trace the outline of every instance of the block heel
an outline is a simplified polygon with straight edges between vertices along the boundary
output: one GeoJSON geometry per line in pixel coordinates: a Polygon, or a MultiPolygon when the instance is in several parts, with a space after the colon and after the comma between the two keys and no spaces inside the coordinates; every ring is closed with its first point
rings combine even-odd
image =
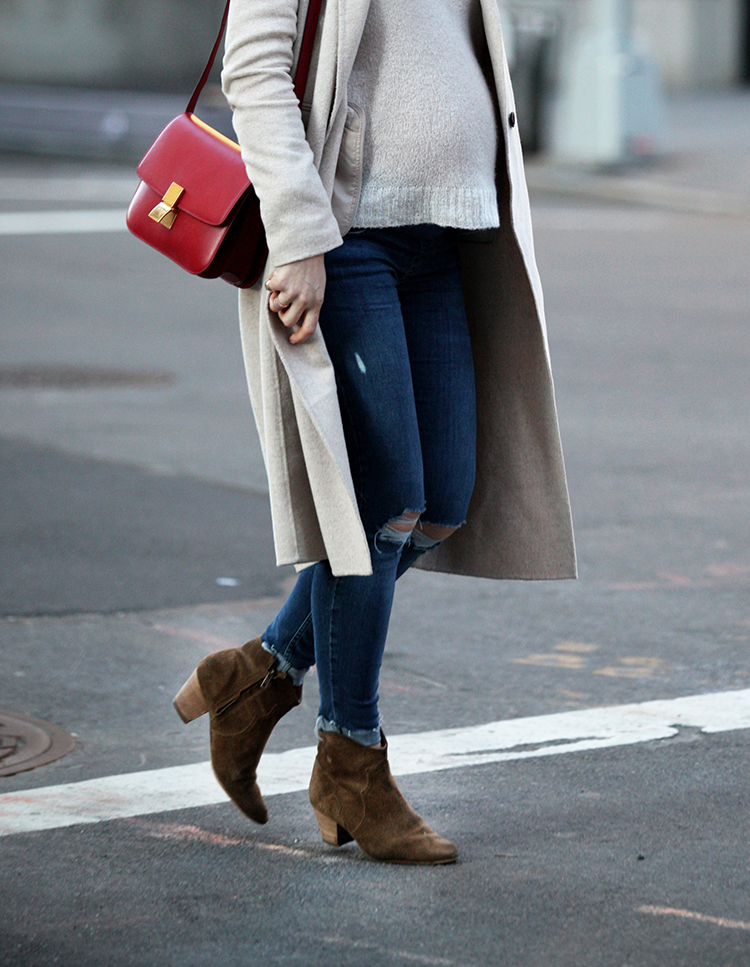
{"type": "Polygon", "coordinates": [[[208,712],[208,706],[204,698],[198,678],[196,669],[173,700],[173,704],[182,721],[186,724],[208,712]]]}
{"type": "Polygon", "coordinates": [[[342,827],[337,822],[313,807],[315,816],[319,826],[323,840],[328,844],[334,846],[341,846],[353,840],[353,837],[342,827]]]}
{"type": "Polygon", "coordinates": [[[263,648],[261,638],[257,637],[238,648],[230,648],[215,652],[204,658],[173,700],[174,707],[183,722],[188,723],[208,712],[210,719],[211,763],[217,780],[235,805],[252,821],[262,824],[268,821],[268,812],[257,782],[257,766],[272,731],[278,721],[301,701],[301,686],[295,686],[289,676],[277,671],[275,657],[263,648]]]}

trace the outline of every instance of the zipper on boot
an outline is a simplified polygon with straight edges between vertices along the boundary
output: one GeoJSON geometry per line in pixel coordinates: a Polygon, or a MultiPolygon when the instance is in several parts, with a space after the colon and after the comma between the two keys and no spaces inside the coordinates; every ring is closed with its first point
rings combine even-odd
{"type": "Polygon", "coordinates": [[[217,707],[215,711],[217,715],[222,713],[250,692],[265,690],[275,678],[286,678],[286,673],[279,672],[274,664],[268,671],[263,678],[251,683],[223,706],[217,707]]]}
{"type": "MultiPolygon", "coordinates": [[[[182,721],[187,724],[205,714],[209,709],[204,697],[199,681],[197,667],[174,698],[173,704],[182,721]]],[[[262,679],[257,680],[249,685],[224,705],[216,709],[216,714],[222,713],[249,691],[254,689],[263,690],[268,687],[275,677],[286,678],[286,673],[278,672],[274,664],[267,672],[262,679]]]]}

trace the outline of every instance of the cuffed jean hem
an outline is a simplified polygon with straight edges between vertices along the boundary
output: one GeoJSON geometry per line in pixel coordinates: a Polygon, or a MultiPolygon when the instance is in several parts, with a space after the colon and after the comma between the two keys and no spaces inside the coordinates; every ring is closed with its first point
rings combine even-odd
{"type": "Polygon", "coordinates": [[[270,645],[262,639],[261,644],[263,649],[276,658],[278,671],[287,675],[295,686],[301,686],[308,669],[298,669],[291,665],[289,661],[281,655],[270,645]]]}
{"type": "Polygon", "coordinates": [[[368,746],[378,745],[381,741],[381,733],[380,728],[369,730],[350,730],[339,726],[320,716],[319,716],[316,722],[316,732],[323,732],[327,731],[339,734],[349,738],[361,745],[368,746]]]}

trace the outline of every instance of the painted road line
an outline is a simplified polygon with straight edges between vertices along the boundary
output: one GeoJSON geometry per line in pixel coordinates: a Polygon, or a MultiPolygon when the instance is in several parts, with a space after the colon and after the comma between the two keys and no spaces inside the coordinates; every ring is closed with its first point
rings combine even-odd
{"type": "Polygon", "coordinates": [[[125,211],[120,209],[58,211],[11,213],[0,213],[0,235],[23,235],[115,232],[126,231],[125,211]]]}
{"type": "MultiPolygon", "coordinates": [[[[470,727],[392,736],[389,757],[395,775],[406,775],[621,746],[671,738],[683,727],[697,728],[708,734],[750,728],[750,689],[499,721],[470,727]]],[[[10,835],[217,804],[227,798],[214,779],[209,762],[100,778],[79,782],[0,795],[0,836],[10,835]]],[[[265,797],[306,790],[315,754],[314,746],[264,755],[259,770],[259,783],[265,797]]]]}
{"type": "Polygon", "coordinates": [[[705,923],[728,929],[750,931],[750,922],[744,921],[738,921],[677,908],[643,905],[638,908],[638,912],[658,916],[672,916],[701,923],[705,923]]]}
{"type": "Polygon", "coordinates": [[[134,173],[127,176],[113,177],[32,178],[14,177],[0,177],[0,201],[13,202],[59,202],[68,205],[75,202],[113,202],[118,203],[129,202],[138,186],[138,177],[134,173]]]}

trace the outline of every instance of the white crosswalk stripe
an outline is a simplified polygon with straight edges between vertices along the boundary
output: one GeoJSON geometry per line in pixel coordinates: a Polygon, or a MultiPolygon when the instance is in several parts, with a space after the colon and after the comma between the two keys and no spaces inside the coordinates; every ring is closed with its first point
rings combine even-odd
{"type": "MultiPolygon", "coordinates": [[[[600,749],[666,739],[676,735],[681,727],[697,728],[708,734],[750,728],[750,689],[498,721],[469,727],[393,736],[390,742],[390,763],[395,775],[419,774],[483,764],[600,749]]],[[[0,795],[0,836],[30,832],[222,803],[227,798],[213,777],[209,762],[100,778],[81,782],[0,795]]],[[[259,772],[259,785],[267,797],[306,789],[316,749],[309,747],[264,755],[259,772]]]]}
{"type": "Polygon", "coordinates": [[[117,209],[98,210],[52,211],[42,212],[12,212],[0,213],[0,235],[27,235],[52,234],[117,232],[126,230],[125,210],[117,209]]]}

